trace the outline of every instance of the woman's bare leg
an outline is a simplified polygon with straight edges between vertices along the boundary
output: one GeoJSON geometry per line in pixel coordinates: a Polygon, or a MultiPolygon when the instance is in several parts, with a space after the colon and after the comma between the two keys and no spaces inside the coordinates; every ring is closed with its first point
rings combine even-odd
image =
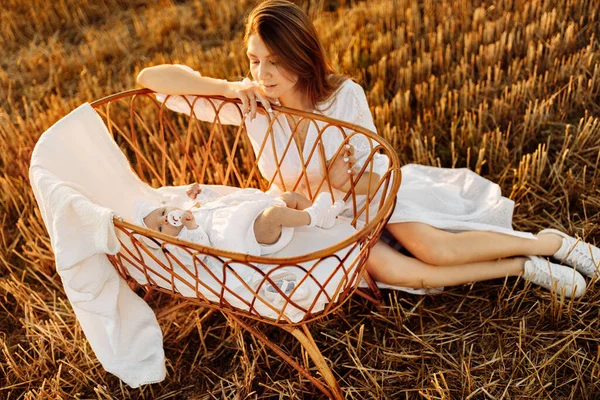
{"type": "Polygon", "coordinates": [[[386,228],[410,253],[423,262],[433,265],[456,265],[495,260],[509,257],[530,255],[545,256],[552,256],[560,247],[563,239],[557,235],[551,234],[537,235],[537,241],[494,232],[480,231],[470,231],[454,233],[444,231],[423,223],[412,222],[387,224],[386,228]]]}
{"type": "Polygon", "coordinates": [[[367,270],[375,280],[386,284],[416,288],[433,288],[445,286],[452,286],[510,276],[520,276],[523,272],[526,258],[522,257],[448,266],[437,266],[428,264],[414,258],[408,257],[398,252],[380,240],[371,250],[371,253],[367,261],[367,270]]]}

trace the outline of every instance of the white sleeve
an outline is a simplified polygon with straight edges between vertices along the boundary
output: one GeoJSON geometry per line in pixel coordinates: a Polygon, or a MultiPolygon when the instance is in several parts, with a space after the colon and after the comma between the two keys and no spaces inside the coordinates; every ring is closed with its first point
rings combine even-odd
{"type": "MultiPolygon", "coordinates": [[[[196,229],[190,230],[184,227],[176,238],[193,243],[205,246],[212,246],[207,233],[200,225],[196,229]]],[[[178,246],[167,244],[166,247],[170,252],[176,255],[177,259],[187,266],[194,266],[194,258],[186,251],[178,246]]],[[[207,256],[199,253],[198,257],[203,263],[207,263],[207,256]]]]}
{"type": "MultiPolygon", "coordinates": [[[[217,114],[221,125],[240,125],[243,116],[240,109],[232,103],[227,103],[217,100],[210,100],[202,98],[195,98],[195,96],[183,95],[185,96],[173,95],[169,96],[161,93],[157,93],[156,98],[160,103],[165,103],[166,107],[173,111],[192,116],[199,120],[210,122],[214,121],[217,114]],[[168,100],[165,100],[168,96],[168,100]]],[[[175,64],[177,67],[201,76],[200,73],[185,65],[175,64]]],[[[241,84],[243,82],[232,82],[241,84]]]]}
{"type": "Polygon", "coordinates": [[[212,246],[208,235],[206,231],[200,226],[195,229],[191,230],[184,227],[178,236],[178,238],[184,240],[201,245],[206,246],[212,246]]]}
{"type": "MultiPolygon", "coordinates": [[[[364,91],[361,86],[350,80],[344,82],[336,94],[330,109],[325,111],[327,116],[357,125],[376,133],[376,129],[373,120],[364,91]]],[[[356,162],[356,168],[362,168],[376,144],[365,136],[350,129],[344,129],[346,135],[351,135],[349,141],[354,147],[356,162]]],[[[325,145],[326,156],[328,160],[334,155],[343,139],[339,128],[328,128],[324,133],[324,137],[323,141],[325,145]]],[[[373,172],[378,173],[384,172],[388,167],[389,162],[388,157],[378,153],[373,155],[373,172]]]]}

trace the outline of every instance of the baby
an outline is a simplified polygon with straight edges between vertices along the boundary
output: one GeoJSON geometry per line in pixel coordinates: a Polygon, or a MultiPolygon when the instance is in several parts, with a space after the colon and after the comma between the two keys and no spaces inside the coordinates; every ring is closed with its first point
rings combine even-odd
{"type": "MultiPolygon", "coordinates": [[[[320,193],[313,203],[301,194],[293,192],[285,192],[278,198],[274,198],[257,189],[241,189],[226,195],[220,195],[208,188],[192,183],[185,192],[195,203],[190,209],[185,210],[167,205],[154,205],[148,202],[139,202],[137,210],[137,224],[188,241],[225,250],[254,255],[270,255],[282,249],[291,241],[294,227],[311,226],[327,229],[333,226],[344,205],[343,200],[332,203],[330,193],[320,193]]],[[[243,267],[236,274],[247,282],[265,298],[273,303],[284,300],[279,294],[293,295],[295,302],[305,299],[309,294],[303,287],[296,288],[297,277],[293,273],[280,270],[268,275],[274,285],[264,279],[265,275],[243,267]]],[[[176,247],[170,249],[186,264],[194,264],[189,254],[176,247]]],[[[222,269],[212,265],[215,260],[211,257],[202,257],[208,267],[216,267],[215,272],[222,269]]]]}
{"type": "Polygon", "coordinates": [[[196,202],[190,209],[185,210],[167,205],[153,205],[147,202],[139,203],[137,211],[137,224],[188,241],[225,250],[254,255],[269,255],[281,249],[290,242],[294,227],[305,226],[314,226],[327,229],[332,227],[344,204],[341,200],[332,203],[329,193],[320,193],[313,204],[301,194],[293,192],[285,192],[278,198],[274,198],[257,189],[242,189],[226,195],[220,195],[208,188],[195,183],[189,186],[186,191],[187,196],[196,202]]]}

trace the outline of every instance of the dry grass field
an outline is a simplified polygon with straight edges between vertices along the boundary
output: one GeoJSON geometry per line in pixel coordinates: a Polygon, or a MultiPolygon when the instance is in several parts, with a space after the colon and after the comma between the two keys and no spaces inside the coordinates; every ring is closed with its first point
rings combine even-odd
{"type": "MultiPolygon", "coordinates": [[[[28,181],[28,165],[34,144],[44,130],[81,103],[135,86],[134,77],[144,67],[161,63],[185,63],[208,75],[238,80],[248,69],[242,38],[244,18],[256,1],[218,0],[2,0],[0,16],[0,398],[27,399],[97,398],[172,399],[321,398],[320,392],[285,363],[222,316],[197,307],[164,313],[175,302],[161,294],[149,299],[164,333],[168,375],[164,382],[133,390],[103,370],[82,334],[56,272],[50,243],[28,181]]],[[[388,1],[315,0],[302,4],[313,19],[336,69],[354,77],[365,88],[378,131],[395,146],[402,161],[449,167],[467,167],[500,184],[505,194],[516,201],[515,227],[533,232],[551,225],[600,245],[600,0],[388,1]]],[[[442,295],[422,297],[384,290],[384,308],[376,309],[356,295],[340,312],[310,326],[348,399],[600,399],[600,283],[588,279],[589,289],[583,298],[574,301],[557,298],[516,278],[447,289],[442,295]]],[[[270,326],[264,330],[275,342],[292,343],[288,334],[270,326]]],[[[302,360],[299,345],[287,346],[302,360]]]]}

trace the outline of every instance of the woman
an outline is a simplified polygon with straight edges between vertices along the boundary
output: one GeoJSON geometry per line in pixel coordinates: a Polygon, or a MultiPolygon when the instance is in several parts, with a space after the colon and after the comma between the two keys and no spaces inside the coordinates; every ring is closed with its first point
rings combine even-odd
{"type": "MultiPolygon", "coordinates": [[[[412,165],[402,167],[403,181],[397,197],[397,205],[386,229],[415,257],[407,257],[381,241],[373,248],[367,266],[369,272],[378,282],[412,288],[427,288],[456,285],[477,281],[521,275],[527,280],[546,288],[562,291],[569,297],[582,296],[586,281],[577,271],[559,264],[550,263],[539,256],[551,256],[589,276],[597,275],[600,250],[555,230],[545,230],[535,235],[511,230],[513,202],[501,196],[499,187],[467,169],[449,169],[412,165]]],[[[281,0],[270,0],[257,6],[247,20],[245,37],[252,81],[230,82],[204,77],[187,67],[172,65],[161,65],[144,69],[137,77],[139,83],[160,93],[218,95],[242,100],[245,119],[234,111],[219,113],[222,123],[245,124],[251,140],[256,139],[267,130],[269,118],[257,112],[258,101],[270,112],[272,101],[291,108],[320,113],[328,117],[344,120],[376,131],[363,89],[351,80],[336,74],[326,60],[315,30],[305,13],[292,3],[281,0]]],[[[313,126],[301,126],[295,140],[299,156],[286,156],[279,175],[276,169],[277,151],[283,147],[295,121],[290,120],[287,127],[285,123],[273,127],[274,140],[278,141],[272,154],[262,154],[259,163],[260,171],[266,179],[276,178],[276,184],[285,191],[297,176],[303,149],[310,147],[315,140],[316,130],[313,126]]],[[[343,157],[332,158],[341,142],[341,135],[332,135],[325,152],[331,165],[330,176],[333,187],[348,191],[349,174],[364,162],[361,157],[369,146],[355,137],[343,157]]],[[[377,153],[372,174],[364,174],[356,186],[364,194],[387,168],[387,158],[377,153]]],[[[211,120],[214,115],[210,107],[198,103],[194,108],[196,118],[211,120]]],[[[189,113],[189,106],[176,97],[167,103],[168,108],[189,113]]],[[[315,160],[307,169],[307,176],[320,177],[322,169],[315,160]]]]}

